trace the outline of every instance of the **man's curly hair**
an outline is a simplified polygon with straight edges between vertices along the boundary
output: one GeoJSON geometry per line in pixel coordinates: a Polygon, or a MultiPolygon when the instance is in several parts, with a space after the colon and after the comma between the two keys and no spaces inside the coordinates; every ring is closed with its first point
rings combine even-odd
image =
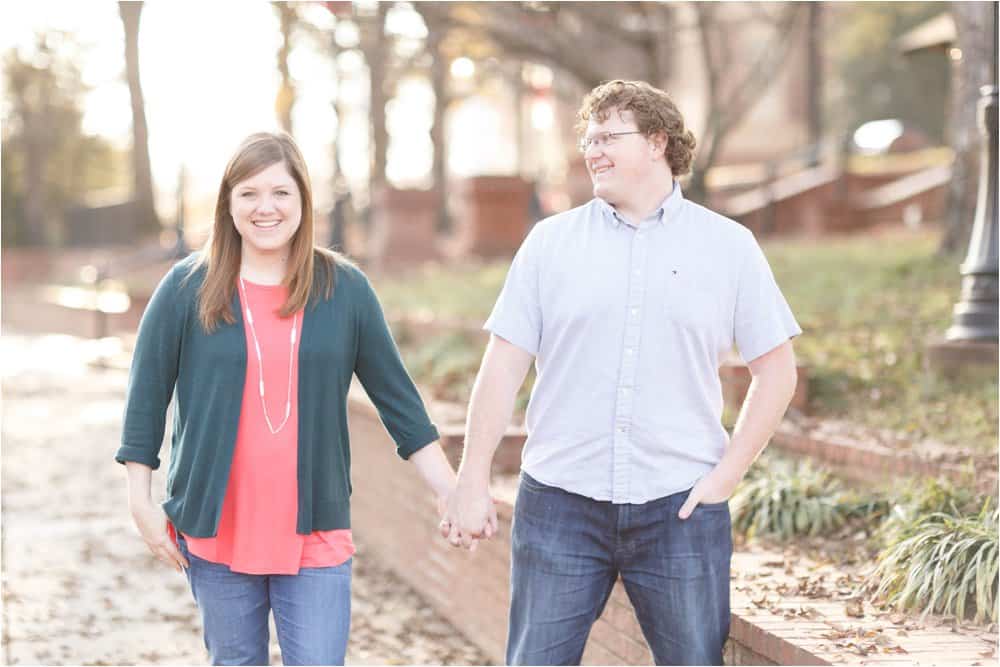
{"type": "Polygon", "coordinates": [[[667,139],[665,157],[674,176],[678,177],[690,172],[696,141],[692,133],[686,129],[683,117],[667,93],[642,81],[613,80],[600,84],[585,97],[577,114],[576,130],[579,136],[583,135],[590,120],[605,122],[613,110],[630,111],[634,116],[638,130],[648,137],[660,132],[666,133],[667,139]]]}

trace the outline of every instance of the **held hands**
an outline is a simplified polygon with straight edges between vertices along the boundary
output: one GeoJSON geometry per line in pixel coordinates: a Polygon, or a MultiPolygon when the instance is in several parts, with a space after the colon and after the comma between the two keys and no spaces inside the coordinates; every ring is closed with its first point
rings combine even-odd
{"type": "Polygon", "coordinates": [[[466,484],[460,480],[454,490],[447,498],[439,497],[439,510],[442,517],[439,527],[441,535],[456,547],[462,547],[474,551],[479,540],[491,538],[499,530],[495,504],[486,485],[466,484]]]}
{"type": "Polygon", "coordinates": [[[189,563],[179,551],[167,531],[167,518],[164,511],[159,505],[149,501],[144,501],[130,504],[132,518],[143,540],[153,555],[179,572],[188,567],[189,563]]]}
{"type": "Polygon", "coordinates": [[[728,475],[717,465],[712,471],[698,481],[691,490],[686,501],[679,511],[678,516],[681,520],[687,520],[699,503],[720,503],[727,500],[731,496],[743,475],[728,475]]]}

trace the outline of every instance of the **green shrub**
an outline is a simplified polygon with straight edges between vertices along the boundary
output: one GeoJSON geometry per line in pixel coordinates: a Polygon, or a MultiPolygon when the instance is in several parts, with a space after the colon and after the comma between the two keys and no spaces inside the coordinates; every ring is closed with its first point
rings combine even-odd
{"type": "Polygon", "coordinates": [[[974,609],[976,621],[984,619],[995,621],[998,617],[997,597],[998,579],[998,523],[1000,516],[991,499],[987,499],[978,515],[955,515],[944,512],[935,512],[915,519],[891,533],[896,540],[880,553],[875,570],[869,579],[870,587],[878,581],[874,596],[902,609],[922,609],[924,613],[941,613],[963,618],[974,609]]]}
{"type": "Polygon", "coordinates": [[[976,513],[982,498],[975,493],[973,484],[957,485],[946,479],[934,478],[915,484],[903,489],[894,501],[886,519],[879,528],[878,539],[882,547],[894,545],[912,533],[916,526],[929,520],[930,516],[962,516],[976,513]]]}
{"type": "Polygon", "coordinates": [[[732,497],[730,505],[734,529],[750,537],[757,535],[770,535],[784,540],[799,535],[814,535],[841,527],[850,515],[850,508],[844,503],[848,497],[839,480],[805,462],[792,462],[782,459],[768,457],[758,462],[732,497]]]}

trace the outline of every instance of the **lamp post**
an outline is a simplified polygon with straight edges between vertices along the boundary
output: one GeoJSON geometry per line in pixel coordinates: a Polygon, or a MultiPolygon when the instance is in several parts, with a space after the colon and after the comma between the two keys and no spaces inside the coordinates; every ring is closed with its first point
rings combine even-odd
{"type": "Polygon", "coordinates": [[[952,325],[946,332],[943,340],[931,342],[927,349],[927,366],[950,376],[971,370],[995,377],[998,360],[998,273],[997,145],[998,131],[997,44],[997,2],[991,5],[993,57],[991,85],[983,86],[978,106],[978,124],[982,136],[977,204],[968,251],[960,270],[963,277],[960,299],[954,308],[952,325]]]}
{"type": "Polygon", "coordinates": [[[955,305],[952,325],[945,334],[947,341],[998,341],[998,247],[997,171],[998,89],[992,85],[982,87],[978,110],[979,127],[982,137],[977,206],[967,255],[961,267],[963,279],[960,301],[955,305]]]}

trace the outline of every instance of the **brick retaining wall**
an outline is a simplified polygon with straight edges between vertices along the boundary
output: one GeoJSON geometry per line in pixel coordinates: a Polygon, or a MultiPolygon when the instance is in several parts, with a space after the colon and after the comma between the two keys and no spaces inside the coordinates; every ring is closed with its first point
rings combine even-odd
{"type": "MultiPolygon", "coordinates": [[[[498,499],[499,534],[491,540],[482,542],[474,553],[452,547],[438,535],[434,502],[414,467],[400,460],[372,405],[362,395],[352,394],[349,404],[350,431],[352,446],[352,527],[361,542],[371,546],[378,556],[497,664],[503,664],[509,602],[511,504],[498,499]]],[[[652,664],[652,659],[624,588],[618,582],[600,619],[594,625],[582,661],[588,665],[633,665],[652,664]]],[[[775,664],[764,644],[771,635],[752,632],[745,622],[734,617],[732,637],[726,649],[726,664],[775,664]],[[756,637],[762,645],[752,643],[756,637]]],[[[498,453],[495,473],[513,473],[518,470],[521,439],[514,437],[500,446],[513,451],[498,453]]],[[[445,439],[445,448],[452,453],[462,445],[455,436],[445,439]]]]}

